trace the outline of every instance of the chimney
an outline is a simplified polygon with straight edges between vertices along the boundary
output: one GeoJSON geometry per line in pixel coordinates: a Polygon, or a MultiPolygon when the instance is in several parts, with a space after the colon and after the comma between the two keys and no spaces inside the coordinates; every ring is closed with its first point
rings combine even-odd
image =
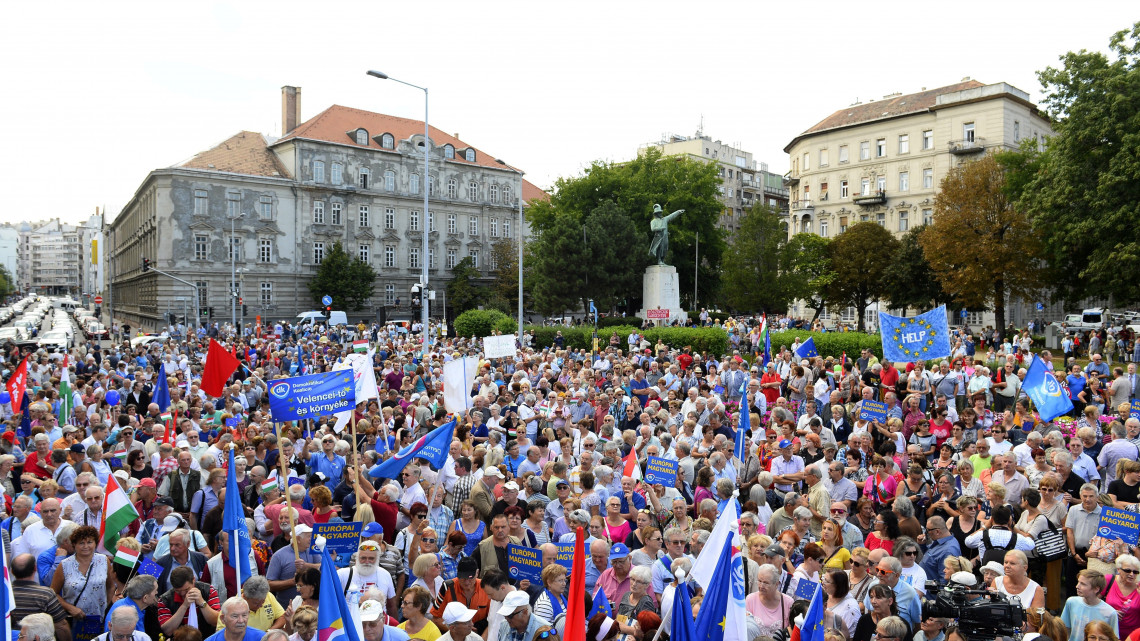
{"type": "Polygon", "coordinates": [[[282,86],[282,136],[288,135],[301,123],[301,90],[299,87],[287,86],[282,86]]]}

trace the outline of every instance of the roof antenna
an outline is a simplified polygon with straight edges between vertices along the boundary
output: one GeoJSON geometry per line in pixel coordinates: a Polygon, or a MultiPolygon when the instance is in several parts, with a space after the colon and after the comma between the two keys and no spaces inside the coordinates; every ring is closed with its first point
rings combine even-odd
{"type": "Polygon", "coordinates": [[[700,116],[699,127],[698,126],[697,136],[698,138],[702,136],[703,134],[703,112],[700,116]]]}

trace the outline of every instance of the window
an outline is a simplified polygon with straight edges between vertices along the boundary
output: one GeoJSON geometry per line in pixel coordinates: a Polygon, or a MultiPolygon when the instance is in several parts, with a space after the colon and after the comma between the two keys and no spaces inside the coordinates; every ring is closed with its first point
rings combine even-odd
{"type": "Polygon", "coordinates": [[[447,159],[454,159],[455,155],[455,150],[453,146],[447,143],[444,147],[444,157],[447,159]]]}
{"type": "Polygon", "coordinates": [[[358,247],[358,256],[359,260],[367,264],[371,263],[370,262],[370,252],[371,246],[368,244],[360,244],[358,247]]]}
{"type": "Polygon", "coordinates": [[[198,299],[198,307],[202,310],[206,310],[208,307],[208,281],[196,281],[196,287],[198,299]]]}
{"type": "Polygon", "coordinates": [[[457,181],[453,178],[449,178],[447,182],[447,197],[451,199],[456,199],[458,195],[458,190],[457,181]]]}
{"type": "Polygon", "coordinates": [[[900,211],[898,214],[898,232],[904,232],[908,230],[908,211],[900,211]]]}
{"type": "Polygon", "coordinates": [[[384,267],[391,268],[395,267],[395,247],[391,245],[386,245],[384,249],[384,267]]]}
{"type": "Polygon", "coordinates": [[[868,160],[870,157],[870,144],[867,140],[860,143],[860,160],[868,160]]]}
{"type": "Polygon", "coordinates": [[[273,243],[271,239],[264,238],[259,239],[258,252],[258,261],[262,263],[268,263],[272,262],[273,252],[273,243]]]}
{"type": "Polygon", "coordinates": [[[898,136],[898,154],[904,154],[909,153],[909,134],[903,134],[898,136]]]}
{"type": "Polygon", "coordinates": [[[409,249],[409,267],[413,269],[421,269],[420,258],[420,249],[415,247],[409,249]]]}
{"type": "Polygon", "coordinates": [[[479,235],[479,219],[475,216],[469,216],[469,236],[475,237],[479,235]]]}
{"type": "Polygon", "coordinates": [[[879,213],[876,217],[876,221],[879,226],[885,227],[885,213],[879,213]]]}
{"type": "Polygon", "coordinates": [[[488,265],[489,269],[494,270],[498,270],[498,265],[496,255],[494,251],[489,253],[488,261],[488,265]]]}
{"type": "Polygon", "coordinates": [[[1020,139],[1020,122],[1015,120],[1013,124],[1013,136],[1014,142],[1018,142],[1020,139]]]}
{"type": "Polygon", "coordinates": [[[429,268],[434,270],[436,267],[436,261],[434,252],[434,248],[429,248],[428,252],[429,260],[429,268]]]}
{"type": "Polygon", "coordinates": [[[395,216],[395,212],[393,208],[385,208],[385,214],[384,221],[385,229],[395,229],[395,224],[394,218],[395,216]]]}
{"type": "Polygon", "coordinates": [[[840,198],[849,198],[849,185],[847,180],[840,180],[840,198]]]}
{"type": "Polygon", "coordinates": [[[453,269],[457,261],[457,250],[453,248],[447,249],[446,262],[446,269],[453,269]]]}
{"type": "Polygon", "coordinates": [[[338,225],[342,224],[342,203],[332,203],[331,208],[331,224],[338,225]]]}
{"type": "Polygon", "coordinates": [[[922,134],[922,150],[929,150],[933,149],[934,142],[933,131],[931,130],[924,130],[922,134]]]}
{"type": "Polygon", "coordinates": [[[933,224],[933,208],[927,208],[922,210],[923,224],[925,225],[929,225],[933,224]]]}
{"type": "Polygon", "coordinates": [[[465,159],[469,162],[476,162],[476,154],[474,150],[469,148],[465,152],[465,159]]]}
{"type": "Polygon", "coordinates": [[[498,218],[490,218],[490,235],[493,239],[498,237],[498,218]]]}
{"type": "Polygon", "coordinates": [[[886,138],[881,138],[876,140],[876,157],[882,158],[886,156],[886,138]]]}
{"type": "Polygon", "coordinates": [[[933,169],[924,169],[923,172],[922,185],[924,189],[933,189],[933,169]]]}
{"type": "Polygon", "coordinates": [[[435,196],[437,192],[436,180],[436,176],[429,176],[428,180],[429,184],[429,196],[435,196]]]}
{"type": "Polygon", "coordinates": [[[259,214],[262,219],[272,219],[273,215],[273,198],[270,196],[261,196],[259,199],[259,214]]]}
{"type": "Polygon", "coordinates": [[[973,142],[975,139],[975,123],[971,122],[963,123],[963,139],[968,142],[973,142]]]}
{"type": "Polygon", "coordinates": [[[828,237],[828,222],[824,221],[820,221],[820,237],[828,237]]]}
{"type": "Polygon", "coordinates": [[[447,231],[449,234],[453,234],[457,233],[457,215],[448,213],[447,218],[447,231]]]}
{"type": "Polygon", "coordinates": [[[503,186],[503,203],[509,205],[513,203],[513,192],[511,186],[503,186]]]}
{"type": "Polygon", "coordinates": [[[848,224],[848,218],[844,216],[839,218],[839,233],[843,233],[846,232],[848,224]]]}
{"type": "Polygon", "coordinates": [[[841,145],[839,148],[838,162],[842,164],[843,163],[848,163],[849,159],[848,145],[841,145]]]}
{"type": "Polygon", "coordinates": [[[268,282],[262,282],[260,285],[260,295],[261,305],[264,307],[268,307],[272,305],[272,283],[268,282]]]}
{"type": "Polygon", "coordinates": [[[512,238],[511,229],[511,218],[506,218],[503,222],[503,236],[506,238],[512,238]]]}
{"type": "Polygon", "coordinates": [[[313,224],[324,224],[325,220],[325,202],[321,200],[313,202],[313,224]]]}
{"type": "Polygon", "coordinates": [[[862,178],[861,183],[860,196],[866,196],[870,195],[870,185],[871,183],[869,178],[862,178]]]}
{"type": "Polygon", "coordinates": [[[208,214],[208,194],[207,190],[194,190],[194,195],[193,214],[196,215],[203,216],[208,214]]]}
{"type": "Polygon", "coordinates": [[[331,183],[334,185],[339,185],[343,184],[343,164],[335,161],[331,166],[331,183]]]}
{"type": "Polygon", "coordinates": [[[325,180],[324,170],[325,166],[323,161],[312,161],[312,169],[313,181],[317,183],[323,183],[325,180]]]}
{"type": "Polygon", "coordinates": [[[733,188],[729,187],[727,191],[727,197],[732,198],[734,194],[734,192],[733,188]]]}
{"type": "Polygon", "coordinates": [[[369,170],[366,168],[361,168],[358,177],[358,188],[366,190],[369,188],[369,170]]]}
{"type": "Polygon", "coordinates": [[[904,192],[909,191],[909,172],[899,172],[899,191],[904,192]]]}
{"type": "Polygon", "coordinates": [[[315,242],[313,245],[313,263],[318,265],[322,263],[325,253],[325,248],[323,242],[315,242]]]}
{"type": "Polygon", "coordinates": [[[394,284],[385,284],[385,305],[394,305],[395,301],[395,288],[394,284]]]}
{"type": "Polygon", "coordinates": [[[819,166],[824,167],[828,166],[829,162],[829,153],[827,149],[821,149],[819,152],[819,166]]]}
{"type": "Polygon", "coordinates": [[[477,202],[479,193],[478,183],[474,181],[470,181],[468,185],[468,198],[473,202],[477,202]]]}
{"type": "Polygon", "coordinates": [[[803,171],[808,171],[810,168],[810,154],[807,152],[803,152],[803,158],[802,167],[803,171]]]}
{"type": "Polygon", "coordinates": [[[381,147],[387,149],[394,149],[394,137],[390,134],[386,133],[381,136],[381,147]]]}
{"type": "Polygon", "coordinates": [[[360,205],[358,208],[358,227],[370,227],[370,208],[366,205],[360,205]]]}
{"type": "Polygon", "coordinates": [[[229,249],[227,257],[229,261],[236,262],[242,262],[241,247],[241,239],[235,236],[230,238],[229,249]]]}
{"type": "Polygon", "coordinates": [[[469,258],[471,258],[472,266],[477,269],[479,266],[479,254],[478,250],[469,250],[469,258]]]}
{"type": "Polygon", "coordinates": [[[886,182],[886,176],[879,176],[876,181],[876,192],[885,192],[886,182]]]}
{"type": "Polygon", "coordinates": [[[355,134],[356,142],[359,145],[368,145],[368,135],[366,130],[362,129],[358,129],[355,134]]]}
{"type": "Polygon", "coordinates": [[[194,238],[194,254],[195,260],[208,260],[208,236],[203,234],[196,234],[194,238]]]}
{"type": "Polygon", "coordinates": [[[395,172],[391,170],[386,170],[384,174],[384,187],[385,191],[391,192],[395,191],[395,172]]]}
{"type": "Polygon", "coordinates": [[[409,231],[420,231],[420,213],[417,209],[410,212],[409,219],[409,231]]]}
{"type": "Polygon", "coordinates": [[[436,230],[434,212],[430,211],[428,213],[428,232],[435,232],[436,230]]]}
{"type": "Polygon", "coordinates": [[[489,199],[492,204],[497,204],[499,201],[499,186],[496,184],[491,184],[489,188],[489,199]]]}
{"type": "Polygon", "coordinates": [[[410,193],[419,195],[420,191],[420,175],[415,173],[410,175],[410,193]]]}
{"type": "Polygon", "coordinates": [[[231,218],[236,218],[241,214],[240,207],[241,202],[240,199],[240,194],[235,193],[227,193],[227,216],[231,218]]]}

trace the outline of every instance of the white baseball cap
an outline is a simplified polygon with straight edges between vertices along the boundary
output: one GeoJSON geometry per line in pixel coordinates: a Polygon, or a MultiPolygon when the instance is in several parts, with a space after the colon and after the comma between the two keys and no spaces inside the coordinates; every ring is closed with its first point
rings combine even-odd
{"type": "Polygon", "coordinates": [[[469,609],[461,603],[457,601],[453,601],[446,606],[442,618],[445,624],[450,625],[457,622],[469,622],[477,614],[476,610],[469,609]]]}
{"type": "Polygon", "coordinates": [[[499,615],[505,618],[515,613],[519,608],[528,607],[530,603],[529,596],[525,591],[514,590],[508,593],[504,599],[502,605],[499,610],[499,615]]]}
{"type": "Polygon", "coordinates": [[[361,621],[375,621],[380,618],[384,613],[384,608],[378,601],[372,600],[366,600],[361,603],[359,607],[359,612],[361,621]]]}
{"type": "Polygon", "coordinates": [[[297,524],[294,530],[295,534],[299,535],[312,533],[313,531],[311,527],[303,523],[299,523],[301,524],[297,524]]]}

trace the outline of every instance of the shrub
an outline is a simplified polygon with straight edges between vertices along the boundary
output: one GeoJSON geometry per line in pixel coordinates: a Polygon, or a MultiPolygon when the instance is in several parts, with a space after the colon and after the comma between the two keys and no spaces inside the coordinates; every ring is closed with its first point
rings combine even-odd
{"type": "Polygon", "coordinates": [[[816,332],[796,330],[771,333],[771,348],[774,355],[784,347],[790,348],[798,336],[801,343],[809,337],[813,338],[816,349],[820,356],[840,358],[845,351],[848,358],[855,359],[859,357],[862,349],[869,349],[878,357],[882,357],[881,339],[879,334],[869,334],[854,332],[816,332]]]}
{"type": "MultiPolygon", "coordinates": [[[[666,345],[676,349],[691,347],[694,353],[705,353],[715,356],[720,356],[727,352],[728,336],[724,330],[716,328],[661,327],[648,329],[644,333],[648,341],[655,345],[659,337],[666,345]]],[[[538,349],[552,346],[557,332],[561,330],[564,341],[564,347],[571,350],[592,349],[592,327],[547,327],[527,326],[526,331],[534,333],[533,345],[538,349]]],[[[623,353],[627,352],[629,335],[639,329],[626,325],[598,329],[599,349],[603,350],[609,346],[610,337],[616,333],[623,353]]]]}
{"type": "Polygon", "coordinates": [[[456,335],[465,338],[471,337],[482,338],[490,335],[500,322],[511,319],[498,310],[485,310],[473,309],[462,313],[454,321],[456,335]]]}
{"type": "Polygon", "coordinates": [[[518,325],[517,318],[508,316],[501,319],[495,323],[494,328],[496,330],[503,334],[518,334],[518,325]]]}
{"type": "Polygon", "coordinates": [[[629,318],[618,316],[610,316],[608,317],[600,317],[598,320],[598,326],[599,330],[603,328],[609,328],[623,326],[640,326],[640,319],[636,318],[629,318]]]}
{"type": "MultiPolygon", "coordinates": [[[[722,312],[707,312],[711,321],[719,321],[722,323],[731,317],[730,314],[722,312]]],[[[690,311],[686,313],[693,324],[699,325],[700,321],[700,311],[690,311]]]]}

